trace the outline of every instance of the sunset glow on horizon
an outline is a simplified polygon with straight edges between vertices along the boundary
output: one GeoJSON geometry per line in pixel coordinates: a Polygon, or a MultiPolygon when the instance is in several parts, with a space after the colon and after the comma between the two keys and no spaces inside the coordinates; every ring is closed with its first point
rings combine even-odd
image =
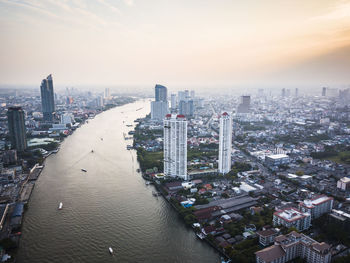
{"type": "Polygon", "coordinates": [[[35,84],[46,75],[53,72],[57,85],[132,85],[162,83],[169,85],[284,85],[350,85],[350,1],[328,1],[324,0],[296,1],[235,1],[223,0],[219,1],[201,0],[77,0],[67,1],[47,0],[0,0],[0,84],[35,84]]]}

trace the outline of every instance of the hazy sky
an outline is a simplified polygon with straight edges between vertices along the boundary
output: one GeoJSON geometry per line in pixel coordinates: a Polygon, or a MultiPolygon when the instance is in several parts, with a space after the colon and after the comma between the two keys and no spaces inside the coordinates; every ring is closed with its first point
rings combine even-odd
{"type": "Polygon", "coordinates": [[[152,85],[158,82],[170,86],[183,85],[228,85],[239,86],[272,85],[323,85],[350,84],[350,1],[324,0],[245,0],[239,1],[227,0],[38,0],[0,0],[0,84],[40,84],[42,78],[52,72],[55,84],[62,85],[112,85],[135,84],[152,85]]]}

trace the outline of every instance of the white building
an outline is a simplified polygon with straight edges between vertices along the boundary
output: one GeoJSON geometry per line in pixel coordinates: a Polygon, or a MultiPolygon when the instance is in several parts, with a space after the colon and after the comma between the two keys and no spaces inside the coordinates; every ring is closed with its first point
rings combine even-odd
{"type": "Polygon", "coordinates": [[[282,210],[276,211],[273,215],[273,225],[276,226],[284,226],[287,228],[295,227],[298,231],[302,231],[305,230],[309,228],[311,224],[311,216],[309,213],[305,213],[298,210],[294,208],[288,208],[282,210]]]}
{"type": "Polygon", "coordinates": [[[189,179],[188,178],[187,171],[187,121],[184,115],[167,114],[164,120],[164,175],[172,177],[179,177],[185,180],[189,179]]]}
{"type": "Polygon", "coordinates": [[[284,165],[289,163],[290,161],[289,156],[285,154],[275,154],[273,155],[265,156],[265,161],[268,165],[275,166],[284,165]]]}
{"type": "Polygon", "coordinates": [[[348,189],[350,189],[350,178],[346,177],[345,177],[341,178],[341,179],[337,181],[337,188],[342,190],[345,191],[348,189]]]}
{"type": "Polygon", "coordinates": [[[317,218],[326,213],[330,213],[332,211],[333,205],[333,199],[334,198],[323,195],[314,198],[310,200],[304,200],[303,202],[299,203],[299,208],[301,212],[305,212],[311,214],[311,218],[313,219],[317,218]]]}
{"type": "Polygon", "coordinates": [[[255,253],[256,255],[256,263],[280,263],[291,262],[291,260],[298,258],[302,258],[308,263],[327,263],[331,262],[330,246],[324,242],[320,243],[305,235],[293,231],[286,235],[281,235],[275,238],[275,243],[271,246],[255,253]]]}
{"type": "Polygon", "coordinates": [[[220,120],[220,124],[219,145],[219,164],[218,169],[219,173],[225,174],[229,172],[231,169],[231,160],[232,138],[232,119],[230,115],[226,112],[224,112],[221,117],[220,120]]]}
{"type": "Polygon", "coordinates": [[[164,119],[164,118],[169,112],[168,102],[166,101],[152,101],[151,104],[151,119],[154,120],[159,120],[159,121],[164,119]]]}
{"type": "Polygon", "coordinates": [[[72,124],[73,121],[74,123],[74,118],[71,113],[65,113],[61,115],[61,119],[60,123],[63,124],[72,124]]]}

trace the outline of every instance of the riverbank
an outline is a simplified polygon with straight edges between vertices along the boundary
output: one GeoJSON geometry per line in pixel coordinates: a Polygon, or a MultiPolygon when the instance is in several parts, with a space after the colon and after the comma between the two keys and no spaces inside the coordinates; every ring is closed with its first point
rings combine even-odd
{"type": "MultiPolygon", "coordinates": [[[[88,116],[77,125],[72,126],[69,133],[63,136],[59,136],[59,140],[52,143],[34,146],[30,147],[30,150],[26,153],[22,153],[18,156],[29,165],[35,161],[38,161],[27,173],[23,174],[21,183],[19,186],[18,194],[15,202],[10,204],[4,213],[4,223],[2,223],[6,229],[6,233],[2,232],[0,244],[4,245],[2,250],[0,252],[2,254],[8,253],[14,261],[17,253],[17,249],[19,246],[22,233],[22,224],[29,208],[28,204],[37,181],[44,168],[45,161],[50,156],[59,152],[60,146],[66,139],[72,135],[84,124],[89,123],[89,119],[94,118],[100,114],[111,109],[135,102],[136,98],[125,98],[123,103],[110,105],[93,116],[88,116]],[[39,156],[37,158],[33,158],[33,153],[39,156]]],[[[37,137],[43,139],[43,136],[37,137]]]]}
{"type": "Polygon", "coordinates": [[[80,262],[90,263],[99,262],[158,262],[196,262],[209,263],[218,262],[218,255],[203,242],[199,242],[193,232],[183,227],[183,223],[176,213],[162,197],[156,198],[152,195],[153,186],[147,186],[137,171],[136,153],[127,149],[126,145],[132,142],[124,139],[123,133],[128,134],[134,121],[148,113],[150,104],[148,100],[143,100],[105,112],[79,129],[63,141],[57,155],[45,160],[45,166],[35,187],[23,222],[21,242],[16,258],[18,262],[40,263],[45,262],[58,263],[63,262],[67,263],[80,262]],[[108,251],[108,247],[112,247],[115,252],[112,258],[108,251]],[[63,210],[57,210],[59,202],[63,202],[63,210]],[[86,169],[85,174],[80,168],[86,169]]]}

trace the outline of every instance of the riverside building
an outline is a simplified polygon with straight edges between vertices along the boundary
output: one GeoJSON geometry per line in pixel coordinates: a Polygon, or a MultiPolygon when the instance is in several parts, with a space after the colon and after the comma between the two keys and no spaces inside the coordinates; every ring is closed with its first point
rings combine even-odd
{"type": "Polygon", "coordinates": [[[164,175],[171,177],[178,177],[186,180],[188,179],[187,170],[187,121],[184,115],[167,114],[164,120],[164,175]]]}
{"type": "Polygon", "coordinates": [[[232,120],[230,115],[226,112],[224,112],[221,117],[220,120],[220,124],[219,145],[219,164],[218,169],[219,173],[224,174],[228,173],[231,169],[231,159],[232,137],[232,120]]]}

